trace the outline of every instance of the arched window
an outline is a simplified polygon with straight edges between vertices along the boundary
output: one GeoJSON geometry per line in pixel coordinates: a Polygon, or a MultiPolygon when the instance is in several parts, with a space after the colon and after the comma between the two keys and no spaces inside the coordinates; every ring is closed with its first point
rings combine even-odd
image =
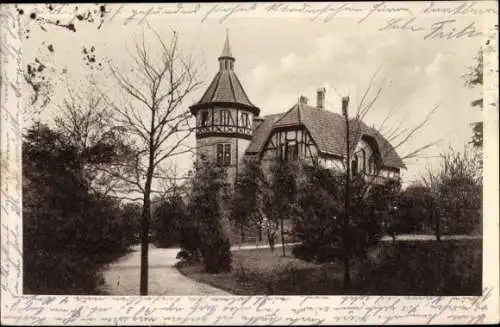
{"type": "Polygon", "coordinates": [[[358,158],[357,154],[355,154],[352,161],[351,166],[351,175],[353,176],[357,175],[358,171],[358,158]]]}
{"type": "Polygon", "coordinates": [[[366,173],[366,164],[367,166],[366,157],[366,153],[364,149],[363,149],[359,152],[361,152],[361,171],[364,173],[366,173]]]}
{"type": "Polygon", "coordinates": [[[372,156],[370,156],[368,163],[368,169],[370,174],[372,174],[376,173],[376,165],[375,158],[372,154],[372,156]]]}

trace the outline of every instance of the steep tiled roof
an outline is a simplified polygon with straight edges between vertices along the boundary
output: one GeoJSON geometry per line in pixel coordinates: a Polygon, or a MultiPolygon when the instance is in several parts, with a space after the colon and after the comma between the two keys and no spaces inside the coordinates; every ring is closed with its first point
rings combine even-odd
{"type": "Polygon", "coordinates": [[[258,127],[254,130],[251,143],[250,144],[246,151],[248,153],[259,153],[264,145],[273,127],[273,124],[284,114],[276,114],[259,117],[263,120],[258,127]]]}
{"type": "MultiPolygon", "coordinates": [[[[272,130],[289,126],[293,126],[302,125],[306,127],[317,146],[319,151],[328,154],[339,156],[343,156],[345,149],[345,125],[344,118],[340,115],[331,111],[323,110],[302,103],[298,103],[285,113],[262,117],[265,119],[255,131],[252,141],[246,152],[251,153],[256,153],[261,152],[263,147],[270,135],[272,130]]],[[[354,146],[363,135],[371,137],[376,141],[381,153],[382,160],[385,166],[397,168],[405,168],[404,164],[388,141],[376,130],[368,126],[362,122],[357,122],[353,121],[350,126],[352,140],[351,143],[354,146]]]]}
{"type": "Polygon", "coordinates": [[[216,102],[229,102],[242,104],[247,106],[256,107],[250,101],[234,71],[230,70],[223,70],[218,72],[198,103],[196,103],[196,106],[216,102]]]}

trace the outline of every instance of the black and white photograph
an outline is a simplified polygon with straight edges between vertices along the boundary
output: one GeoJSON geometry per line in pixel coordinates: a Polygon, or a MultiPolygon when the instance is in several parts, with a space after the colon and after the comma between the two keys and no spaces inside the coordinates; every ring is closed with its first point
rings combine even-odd
{"type": "MultiPolygon", "coordinates": [[[[270,298],[343,296],[331,307],[374,297],[391,307],[405,298],[417,300],[433,297],[432,309],[468,311],[461,317],[428,315],[416,306],[400,318],[364,310],[354,323],[416,318],[428,323],[486,323],[486,303],[498,303],[498,217],[498,92],[498,62],[497,26],[498,2],[490,1],[259,3],[211,3],[15,4],[1,5],[2,31],[2,292],[13,298],[5,323],[36,323],[34,306],[43,307],[45,302],[16,303],[15,297],[41,299],[48,295],[47,306],[64,298],[135,299],[204,297],[270,298]],[[483,299],[465,304],[462,296],[483,299]],[[7,36],[16,40],[17,47],[5,41],[7,36]]],[[[100,308],[96,301],[91,313],[65,309],[68,317],[58,323],[162,324],[162,311],[146,304],[133,318],[121,320],[89,320],[100,308]]],[[[232,318],[219,315],[211,320],[178,320],[169,323],[230,323],[232,318]]],[[[320,307],[307,313],[312,317],[332,315],[332,308],[320,307]]],[[[291,323],[349,323],[345,320],[295,320],[291,323]]],[[[271,311],[280,300],[257,305],[271,311]]],[[[253,324],[278,323],[254,318],[253,324]]],[[[197,302],[196,310],[206,310],[197,302]]]]}

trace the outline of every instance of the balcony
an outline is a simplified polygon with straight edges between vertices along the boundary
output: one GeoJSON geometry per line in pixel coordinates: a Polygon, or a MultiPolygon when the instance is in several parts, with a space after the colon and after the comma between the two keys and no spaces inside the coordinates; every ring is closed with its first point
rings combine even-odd
{"type": "Polygon", "coordinates": [[[361,173],[365,180],[367,182],[376,184],[381,185],[387,182],[392,180],[396,180],[400,179],[400,178],[399,174],[394,174],[393,177],[388,177],[376,175],[367,174],[365,173],[361,173]]]}

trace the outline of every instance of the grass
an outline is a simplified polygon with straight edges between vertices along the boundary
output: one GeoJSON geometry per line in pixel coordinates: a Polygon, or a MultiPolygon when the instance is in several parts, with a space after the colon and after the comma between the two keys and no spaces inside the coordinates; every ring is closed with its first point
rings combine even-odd
{"type": "Polygon", "coordinates": [[[191,278],[238,295],[329,295],[350,294],[383,295],[481,295],[482,255],[482,240],[448,240],[443,242],[429,241],[399,241],[394,245],[390,242],[382,242],[375,248],[371,250],[367,258],[357,260],[351,264],[352,286],[347,291],[343,287],[343,265],[340,261],[321,265],[300,260],[293,257],[289,247],[285,257],[281,256],[281,248],[277,247],[273,253],[268,249],[241,250],[233,252],[233,271],[228,273],[214,274],[205,273],[201,265],[178,267],[181,273],[191,278]]]}

